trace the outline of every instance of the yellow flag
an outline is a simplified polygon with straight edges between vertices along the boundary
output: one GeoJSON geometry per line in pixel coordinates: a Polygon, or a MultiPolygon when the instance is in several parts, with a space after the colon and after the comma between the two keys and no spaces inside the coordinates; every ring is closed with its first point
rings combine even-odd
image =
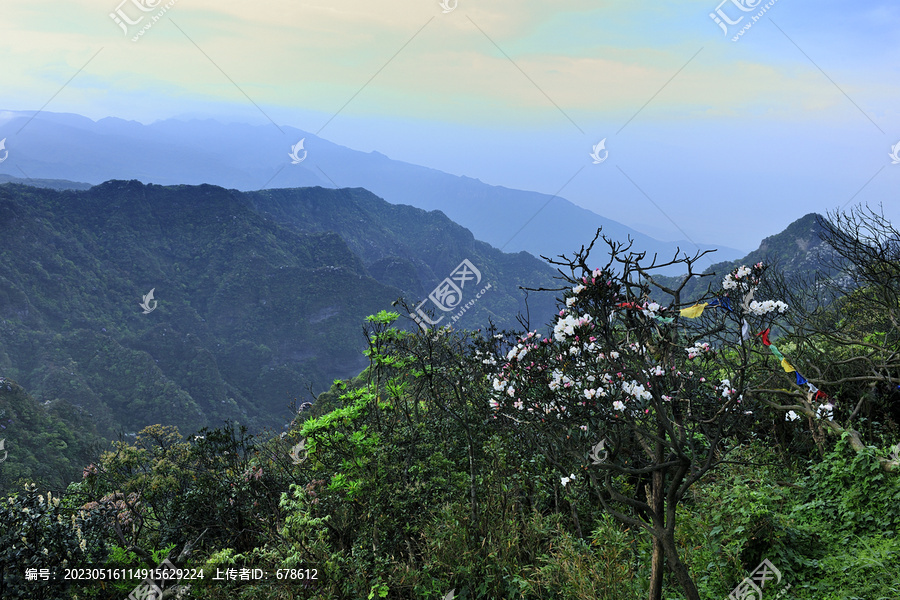
{"type": "Polygon", "coordinates": [[[700,316],[703,312],[708,303],[702,303],[680,310],[680,316],[688,318],[696,318],[700,316]]]}
{"type": "Polygon", "coordinates": [[[781,364],[785,372],[793,372],[797,370],[786,360],[786,359],[782,359],[781,364]]]}

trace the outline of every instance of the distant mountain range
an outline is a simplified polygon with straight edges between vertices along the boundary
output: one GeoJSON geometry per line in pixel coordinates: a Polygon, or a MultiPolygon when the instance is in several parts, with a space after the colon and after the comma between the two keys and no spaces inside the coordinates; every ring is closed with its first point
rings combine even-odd
{"type": "MultiPolygon", "coordinates": [[[[569,255],[591,240],[600,226],[606,235],[620,241],[632,237],[635,249],[670,258],[678,247],[693,252],[698,248],[691,242],[662,242],[575,205],[561,197],[485,184],[481,181],[391,159],[378,152],[358,152],[296,128],[267,125],[224,124],[213,120],[165,120],[148,125],[112,118],[95,121],[79,115],[0,111],[0,138],[7,137],[8,159],[0,165],[0,175],[35,185],[35,180],[65,180],[95,184],[116,178],[168,185],[205,183],[243,190],[316,186],[336,188],[364,187],[393,204],[406,204],[427,210],[438,210],[473,233],[475,237],[507,252],[527,251],[535,256],[569,255]],[[296,152],[297,165],[289,154],[301,139],[304,146],[296,152]]],[[[736,249],[700,243],[701,249],[718,248],[716,260],[731,260],[743,254],[736,249]]]]}
{"type": "MultiPolygon", "coordinates": [[[[445,313],[430,300],[425,304],[444,325],[481,290],[487,290],[460,317],[455,325],[472,329],[493,322],[512,329],[517,313],[526,311],[525,295],[517,286],[553,286],[553,269],[527,253],[505,254],[480,241],[442,214],[388,203],[365,190],[312,188],[244,193],[209,185],[164,187],[132,181],[111,181],[84,191],[60,191],[9,184],[0,185],[0,375],[20,385],[40,402],[86,416],[104,436],[157,423],[173,424],[188,432],[229,419],[254,426],[279,426],[292,418],[288,407],[328,388],[334,379],[353,377],[365,367],[363,327],[365,316],[389,309],[401,295],[415,305],[441,286],[446,294],[434,296],[455,310],[445,313]],[[466,260],[467,279],[452,276],[466,260]]],[[[528,306],[535,327],[549,323],[555,308],[553,294],[530,294],[528,306]]],[[[406,327],[416,327],[405,315],[406,327]]]]}

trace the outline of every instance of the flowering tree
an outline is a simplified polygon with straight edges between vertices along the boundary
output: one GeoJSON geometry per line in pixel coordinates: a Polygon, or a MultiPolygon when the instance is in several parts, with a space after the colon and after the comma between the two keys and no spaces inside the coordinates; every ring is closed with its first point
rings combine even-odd
{"type": "Polygon", "coordinates": [[[679,555],[675,539],[676,509],[692,485],[727,457],[730,437],[750,428],[757,417],[754,385],[771,374],[770,353],[755,332],[766,332],[788,308],[782,301],[754,298],[764,274],[765,266],[741,267],[725,276],[721,289],[700,303],[684,307],[680,295],[703,253],[662,263],[631,251],[629,246],[603,238],[609,248],[609,260],[604,267],[590,268],[588,260],[596,239],[570,259],[552,261],[567,284],[550,339],[534,331],[512,338],[485,340],[492,351],[484,361],[494,369],[491,381],[496,422],[519,433],[528,432],[561,470],[563,487],[584,480],[607,511],[626,524],[641,527],[653,537],[650,599],[661,598],[664,567],[668,566],[689,599],[699,600],[697,589],[679,555]],[[669,288],[656,281],[653,274],[670,265],[682,265],[688,274],[677,288],[669,288]],[[670,299],[665,305],[651,296],[670,299]]]}

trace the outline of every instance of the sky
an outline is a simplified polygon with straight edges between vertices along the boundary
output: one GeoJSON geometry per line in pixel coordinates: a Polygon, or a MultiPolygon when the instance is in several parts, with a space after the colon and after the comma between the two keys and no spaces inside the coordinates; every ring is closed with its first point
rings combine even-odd
{"type": "MultiPolygon", "coordinates": [[[[221,121],[294,126],[348,147],[479,179],[487,183],[554,194],[662,240],[693,240],[749,250],[805,214],[848,208],[858,203],[880,206],[893,222],[900,220],[900,155],[893,165],[900,148],[900,6],[895,1],[697,0],[492,0],[365,0],[271,0],[261,3],[214,0],[0,0],[0,110],[70,112],[96,119],[112,116],[147,123],[169,118],[215,118],[221,121]]],[[[531,215],[509,215],[524,222],[531,215]]]]}

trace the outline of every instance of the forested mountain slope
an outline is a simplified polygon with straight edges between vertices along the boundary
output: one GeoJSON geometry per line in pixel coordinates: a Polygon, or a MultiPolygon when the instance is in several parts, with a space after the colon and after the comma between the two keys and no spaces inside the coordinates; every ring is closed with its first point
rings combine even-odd
{"type": "MultiPolygon", "coordinates": [[[[526,307],[519,286],[551,285],[553,270],[528,254],[506,255],[481,242],[439,212],[389,204],[364,190],[311,188],[244,193],[208,185],[167,187],[114,180],[85,191],[57,191],[11,184],[0,186],[0,374],[18,383],[40,403],[64,404],[92,419],[101,434],[132,432],[152,423],[176,425],[186,432],[229,419],[254,426],[280,426],[290,419],[289,404],[327,389],[334,379],[355,376],[364,366],[362,325],[366,316],[387,308],[402,295],[416,306],[465,259],[480,271],[480,283],[463,289],[463,305],[488,284],[490,289],[456,323],[469,329],[487,324],[489,317],[502,326],[513,326],[515,314],[526,307]],[[152,288],[154,295],[147,315],[139,304],[152,288]]],[[[541,326],[550,319],[552,298],[529,298],[534,325],[541,326]]]]}

